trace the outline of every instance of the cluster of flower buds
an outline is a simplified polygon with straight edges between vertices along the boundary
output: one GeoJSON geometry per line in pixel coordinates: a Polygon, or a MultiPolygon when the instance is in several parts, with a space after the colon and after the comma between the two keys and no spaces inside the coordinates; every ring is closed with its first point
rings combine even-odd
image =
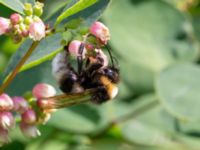
{"type": "Polygon", "coordinates": [[[38,84],[33,88],[32,93],[33,96],[32,100],[28,100],[22,97],[17,96],[11,97],[4,93],[4,94],[0,95],[0,143],[8,143],[9,141],[9,137],[8,135],[10,130],[15,127],[16,122],[14,117],[18,118],[20,117],[21,119],[19,123],[20,128],[23,134],[27,137],[33,138],[39,136],[40,132],[37,127],[38,124],[43,124],[47,122],[50,117],[52,112],[52,110],[43,109],[40,105],[36,105],[40,103],[41,103],[42,99],[46,97],[48,97],[55,96],[56,92],[56,91],[51,85],[43,83],[39,84],[38,84]]]}
{"type": "Polygon", "coordinates": [[[14,106],[13,100],[6,94],[2,94],[1,96],[0,94],[0,141],[1,143],[5,143],[9,142],[9,139],[8,134],[9,130],[13,128],[15,125],[15,120],[13,114],[11,112],[14,106]]]}
{"type": "Polygon", "coordinates": [[[56,95],[56,91],[54,87],[48,84],[43,83],[39,83],[41,84],[38,84],[34,87],[32,92],[34,97],[35,97],[37,102],[37,106],[39,109],[38,113],[39,113],[37,121],[37,123],[42,124],[46,124],[46,122],[50,119],[51,115],[51,113],[56,111],[56,110],[51,108],[51,106],[48,108],[46,108],[46,106],[49,101],[46,100],[46,98],[52,97],[56,95]],[[45,109],[44,107],[45,105],[45,109]]]}
{"type": "Polygon", "coordinates": [[[21,15],[17,13],[11,14],[10,18],[9,19],[7,18],[0,17],[0,35],[5,34],[9,36],[13,39],[15,43],[17,43],[21,42],[22,39],[28,37],[34,40],[34,41],[38,41],[45,37],[46,33],[45,29],[45,25],[41,19],[40,18],[43,12],[43,3],[38,2],[37,1],[33,7],[32,4],[28,3],[25,3],[24,6],[24,15],[21,15]]]}
{"type": "Polygon", "coordinates": [[[89,32],[88,34],[84,36],[84,41],[74,40],[69,43],[68,50],[70,54],[76,57],[82,56],[83,60],[85,58],[89,58],[91,63],[92,61],[94,64],[97,59],[96,58],[96,56],[99,55],[104,59],[104,66],[106,66],[108,65],[108,61],[107,57],[101,49],[101,48],[107,44],[110,39],[110,33],[108,28],[102,23],[98,21],[96,22],[94,22],[90,27],[89,32]],[[81,54],[80,51],[79,52],[81,46],[83,46],[81,54]],[[95,54],[93,53],[98,54],[94,57],[91,57],[95,54]]]}

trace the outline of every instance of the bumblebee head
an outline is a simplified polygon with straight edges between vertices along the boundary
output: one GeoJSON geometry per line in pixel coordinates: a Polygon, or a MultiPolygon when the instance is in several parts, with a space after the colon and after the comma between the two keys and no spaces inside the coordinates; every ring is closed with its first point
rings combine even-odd
{"type": "Polygon", "coordinates": [[[111,66],[104,68],[103,71],[103,75],[107,77],[112,83],[117,84],[118,84],[120,79],[119,70],[118,68],[111,66]]]}

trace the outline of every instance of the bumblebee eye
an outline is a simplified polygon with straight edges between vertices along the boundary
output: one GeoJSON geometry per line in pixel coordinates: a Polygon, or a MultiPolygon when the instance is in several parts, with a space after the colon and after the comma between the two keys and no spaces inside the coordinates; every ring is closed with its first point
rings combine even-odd
{"type": "Polygon", "coordinates": [[[111,69],[106,69],[104,70],[105,72],[106,77],[107,75],[111,80],[113,78],[115,74],[114,73],[111,69]]]}
{"type": "Polygon", "coordinates": [[[104,75],[108,77],[113,83],[118,83],[119,81],[119,73],[117,69],[107,68],[105,69],[104,70],[104,75]]]}

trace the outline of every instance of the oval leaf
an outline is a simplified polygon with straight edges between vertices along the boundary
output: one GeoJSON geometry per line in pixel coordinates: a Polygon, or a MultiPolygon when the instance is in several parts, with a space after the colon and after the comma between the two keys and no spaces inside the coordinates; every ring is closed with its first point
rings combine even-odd
{"type": "Polygon", "coordinates": [[[19,13],[23,14],[23,3],[19,0],[0,0],[0,3],[13,10],[19,13]]]}
{"type": "Polygon", "coordinates": [[[162,71],[159,75],[156,82],[156,87],[157,93],[161,102],[166,109],[167,110],[173,115],[181,119],[186,120],[193,120],[200,119],[200,103],[199,99],[200,95],[200,79],[199,81],[200,74],[200,70],[199,66],[190,64],[179,64],[181,65],[176,65],[168,68],[162,71]]]}

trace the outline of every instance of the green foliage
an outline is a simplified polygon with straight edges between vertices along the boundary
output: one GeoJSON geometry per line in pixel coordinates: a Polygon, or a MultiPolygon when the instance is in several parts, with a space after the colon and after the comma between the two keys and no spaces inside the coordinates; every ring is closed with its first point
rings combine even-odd
{"type": "MultiPolygon", "coordinates": [[[[60,92],[57,84],[51,73],[51,59],[64,48],[61,42],[61,38],[66,43],[70,41],[74,37],[73,33],[86,31],[91,23],[100,18],[102,19],[109,28],[111,32],[111,45],[113,54],[119,63],[121,78],[118,97],[114,100],[101,105],[87,104],[78,105],[60,110],[54,113],[51,119],[45,126],[41,127],[42,137],[32,140],[28,140],[22,137],[17,128],[12,134],[13,143],[1,148],[4,150],[10,150],[16,147],[20,149],[33,150],[37,149],[46,150],[56,149],[91,150],[163,150],[173,149],[180,150],[198,150],[200,146],[200,129],[199,125],[200,121],[200,108],[199,98],[200,84],[198,79],[200,75],[199,58],[200,27],[199,25],[200,3],[199,1],[188,8],[179,8],[185,5],[186,0],[181,1],[167,0],[113,0],[110,5],[110,0],[45,0],[43,19],[52,27],[55,25],[57,31],[61,31],[61,33],[54,33],[41,41],[39,45],[34,52],[21,69],[20,72],[6,90],[11,96],[18,95],[22,95],[26,92],[31,91],[34,85],[40,82],[45,82],[51,84],[60,92]],[[107,7],[106,13],[102,14],[107,7]],[[70,29],[65,31],[65,27],[70,29]]],[[[2,81],[9,75],[30,46],[33,41],[27,40],[21,43],[19,48],[13,46],[8,38],[2,37],[6,39],[0,41],[1,46],[0,53],[0,71],[7,66],[3,73],[0,76],[2,81]],[[12,54],[8,64],[7,59],[12,54]]],[[[0,0],[1,4],[7,7],[8,16],[11,10],[16,12],[23,13],[23,3],[28,2],[33,3],[33,0],[0,0]]]]}
{"type": "Polygon", "coordinates": [[[92,5],[98,1],[96,0],[79,0],[78,2],[73,5],[69,8],[68,7],[65,11],[64,9],[64,12],[60,14],[56,20],[55,25],[56,26],[66,18],[82,10],[83,10],[88,7],[92,5]]]}
{"type": "Polygon", "coordinates": [[[198,120],[200,119],[199,114],[199,107],[198,103],[199,103],[198,97],[200,96],[199,93],[200,88],[199,85],[200,85],[199,80],[197,80],[200,75],[200,70],[199,66],[190,64],[178,64],[180,65],[171,66],[162,71],[159,75],[156,85],[156,87],[159,98],[163,104],[164,107],[175,116],[181,119],[186,121],[190,120],[198,120]]]}
{"type": "Polygon", "coordinates": [[[0,3],[8,7],[13,10],[22,14],[23,14],[23,4],[18,0],[12,0],[14,1],[6,0],[1,0],[0,3]]]}

